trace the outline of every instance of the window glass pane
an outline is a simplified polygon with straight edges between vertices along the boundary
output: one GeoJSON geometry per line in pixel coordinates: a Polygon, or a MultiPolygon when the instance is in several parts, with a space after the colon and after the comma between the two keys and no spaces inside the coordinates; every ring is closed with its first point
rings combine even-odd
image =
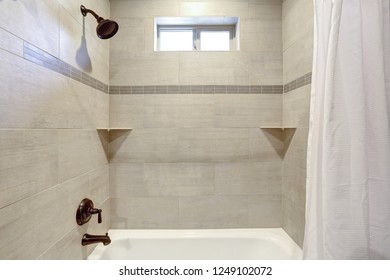
{"type": "Polygon", "coordinates": [[[200,38],[201,50],[204,51],[229,51],[230,49],[230,32],[228,31],[201,31],[200,34],[200,38]]]}
{"type": "Polygon", "coordinates": [[[163,51],[189,51],[193,50],[193,31],[191,30],[160,30],[160,50],[163,51]]]}

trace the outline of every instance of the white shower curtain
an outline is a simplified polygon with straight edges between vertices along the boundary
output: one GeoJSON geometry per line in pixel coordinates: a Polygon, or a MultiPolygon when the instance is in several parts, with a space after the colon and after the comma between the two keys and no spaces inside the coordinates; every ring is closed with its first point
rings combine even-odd
{"type": "Polygon", "coordinates": [[[304,243],[304,259],[390,259],[390,27],[389,20],[390,0],[315,0],[315,28],[312,94],[307,166],[307,180],[306,223],[304,243]]]}

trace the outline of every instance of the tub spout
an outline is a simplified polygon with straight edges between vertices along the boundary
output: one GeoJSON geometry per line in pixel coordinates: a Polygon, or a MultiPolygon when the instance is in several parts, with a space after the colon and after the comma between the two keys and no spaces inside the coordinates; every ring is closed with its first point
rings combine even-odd
{"type": "Polygon", "coordinates": [[[83,237],[81,242],[82,246],[86,246],[87,245],[101,242],[105,246],[110,244],[111,242],[111,240],[107,233],[104,235],[91,235],[86,233],[83,237]]]}

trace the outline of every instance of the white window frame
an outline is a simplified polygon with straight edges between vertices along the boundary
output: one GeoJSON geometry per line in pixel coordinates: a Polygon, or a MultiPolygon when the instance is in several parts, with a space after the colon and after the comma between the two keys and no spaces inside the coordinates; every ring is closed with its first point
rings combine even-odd
{"type": "MultiPolygon", "coordinates": [[[[204,17],[186,18],[178,17],[176,18],[155,18],[155,51],[162,51],[160,52],[171,51],[169,50],[161,50],[160,45],[160,32],[166,30],[176,31],[185,30],[191,30],[193,33],[193,46],[192,51],[205,51],[201,49],[200,34],[204,31],[228,31],[230,35],[230,40],[229,51],[239,51],[238,36],[238,17],[204,17]]],[[[175,51],[187,51],[185,50],[172,50],[175,51]]],[[[214,50],[217,51],[228,51],[226,50],[214,50]]]]}

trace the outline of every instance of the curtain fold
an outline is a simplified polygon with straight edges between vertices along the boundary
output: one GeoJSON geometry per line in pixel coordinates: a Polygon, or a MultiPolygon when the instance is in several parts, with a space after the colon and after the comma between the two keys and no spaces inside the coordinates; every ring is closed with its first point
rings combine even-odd
{"type": "Polygon", "coordinates": [[[389,21],[390,0],[315,0],[315,23],[313,73],[310,124],[307,160],[306,199],[306,221],[304,245],[304,259],[390,259],[390,70],[390,28],[389,21]]]}

